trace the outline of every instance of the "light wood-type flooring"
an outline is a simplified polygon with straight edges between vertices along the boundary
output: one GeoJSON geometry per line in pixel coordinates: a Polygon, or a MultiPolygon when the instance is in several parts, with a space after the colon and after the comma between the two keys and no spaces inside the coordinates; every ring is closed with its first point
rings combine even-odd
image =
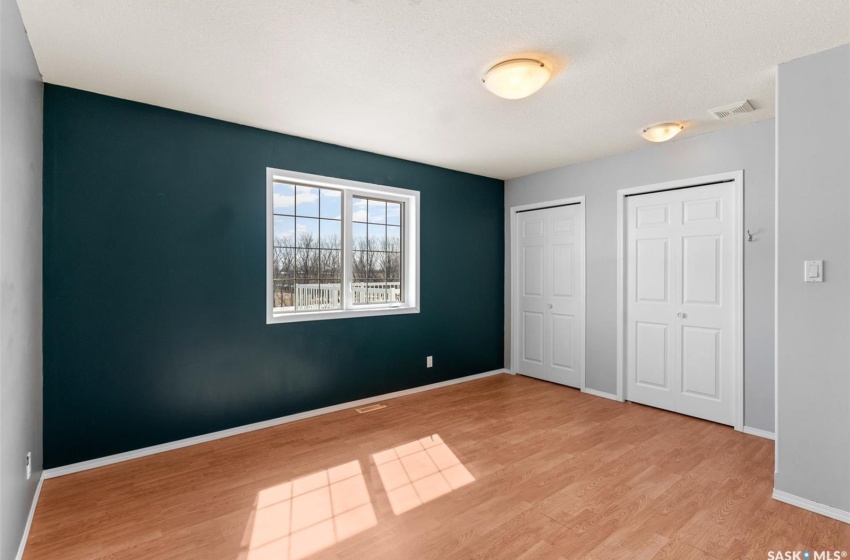
{"type": "Polygon", "coordinates": [[[766,559],[770,550],[850,550],[849,525],[772,500],[774,442],[734,431],[728,427],[635,404],[616,402],[521,376],[498,375],[385,402],[386,408],[366,414],[348,410],[45,481],[26,548],[25,559],[216,559],[239,560],[321,558],[353,560],[402,559],[577,559],[581,558],[676,559],[766,559]]]}

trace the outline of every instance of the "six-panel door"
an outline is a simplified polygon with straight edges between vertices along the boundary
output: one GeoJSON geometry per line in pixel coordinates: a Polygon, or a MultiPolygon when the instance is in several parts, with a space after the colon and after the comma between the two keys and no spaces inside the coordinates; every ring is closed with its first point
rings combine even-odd
{"type": "Polygon", "coordinates": [[[734,233],[734,182],[711,185],[627,197],[626,241],[626,367],[628,400],[731,425],[734,421],[736,309],[734,233]]]}
{"type": "Polygon", "coordinates": [[[584,275],[582,270],[583,228],[581,208],[577,205],[570,205],[518,213],[519,287],[519,373],[574,387],[580,387],[583,364],[582,331],[584,323],[581,295],[584,275]]]}

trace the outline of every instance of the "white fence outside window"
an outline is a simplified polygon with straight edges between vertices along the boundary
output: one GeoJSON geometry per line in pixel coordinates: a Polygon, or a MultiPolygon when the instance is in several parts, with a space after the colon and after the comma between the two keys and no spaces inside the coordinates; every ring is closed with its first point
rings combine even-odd
{"type": "MultiPolygon", "coordinates": [[[[298,311],[341,309],[341,296],[342,288],[340,284],[295,284],[294,308],[289,308],[298,311]]],[[[353,304],[369,304],[401,302],[401,282],[357,282],[352,284],[353,304]]]]}

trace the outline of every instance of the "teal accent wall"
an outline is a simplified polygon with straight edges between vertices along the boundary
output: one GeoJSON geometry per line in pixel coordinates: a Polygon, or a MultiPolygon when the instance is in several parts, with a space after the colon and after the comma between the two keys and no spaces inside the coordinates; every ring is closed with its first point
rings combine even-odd
{"type": "Polygon", "coordinates": [[[504,184],[500,181],[52,85],[44,88],[44,467],[51,468],[349,401],[492,370],[503,367],[504,184]],[[274,167],[421,191],[421,314],[267,325],[265,321],[265,167],[274,167]],[[425,356],[434,355],[434,368],[425,368],[425,356]]]}

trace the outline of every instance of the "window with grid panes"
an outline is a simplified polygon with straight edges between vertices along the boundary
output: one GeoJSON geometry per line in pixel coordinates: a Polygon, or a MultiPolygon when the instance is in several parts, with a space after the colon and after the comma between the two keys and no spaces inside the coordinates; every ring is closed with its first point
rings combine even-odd
{"type": "Polygon", "coordinates": [[[338,190],[275,182],[273,188],[274,234],[274,270],[273,287],[274,307],[283,311],[300,311],[342,308],[342,192],[338,190]]]}
{"type": "Polygon", "coordinates": [[[401,313],[418,312],[418,192],[396,188],[284,171],[268,169],[269,209],[269,287],[267,319],[269,323],[401,313]]]}
{"type": "Polygon", "coordinates": [[[403,203],[365,197],[353,196],[353,262],[354,304],[365,304],[403,301],[402,264],[402,209],[403,203]]]}

